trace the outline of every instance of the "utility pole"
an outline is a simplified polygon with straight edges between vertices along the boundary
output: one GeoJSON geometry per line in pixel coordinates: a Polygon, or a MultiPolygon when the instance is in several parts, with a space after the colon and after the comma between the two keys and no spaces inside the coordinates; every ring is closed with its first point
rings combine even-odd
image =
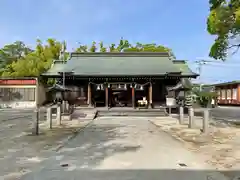
{"type": "MultiPolygon", "coordinates": [[[[63,106],[63,112],[65,112],[66,107],[65,98],[64,100],[65,90],[65,78],[66,74],[65,73],[65,69],[63,72],[63,102],[62,100],[63,106]]],[[[63,42],[62,47],[60,53],[60,58],[63,62],[63,64],[65,64],[65,60],[64,56],[65,52],[64,54],[65,48],[64,46],[65,42],[63,42]]]]}
{"type": "Polygon", "coordinates": [[[198,64],[198,68],[196,69],[198,69],[199,77],[199,83],[200,81],[199,87],[199,91],[202,91],[201,75],[202,71],[202,65],[203,65],[207,64],[205,63],[209,61],[204,60],[197,60],[196,63],[198,64]]]}
{"type": "Polygon", "coordinates": [[[39,79],[37,78],[35,79],[36,83],[35,98],[36,107],[34,115],[35,115],[33,119],[35,120],[34,126],[33,128],[34,130],[33,134],[38,135],[39,135],[39,79]]]}

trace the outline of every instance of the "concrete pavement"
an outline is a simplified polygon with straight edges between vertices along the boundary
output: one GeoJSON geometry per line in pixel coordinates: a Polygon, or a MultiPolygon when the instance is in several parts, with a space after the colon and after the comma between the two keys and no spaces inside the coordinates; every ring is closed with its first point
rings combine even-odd
{"type": "Polygon", "coordinates": [[[240,107],[218,107],[211,110],[211,112],[212,117],[214,117],[216,119],[221,119],[232,120],[239,121],[240,123],[240,107]]]}
{"type": "Polygon", "coordinates": [[[170,136],[148,121],[149,119],[145,118],[129,117],[103,117],[97,119],[81,133],[80,133],[62,149],[48,157],[48,159],[39,162],[37,166],[21,178],[25,180],[60,179],[110,179],[135,179],[139,180],[144,179],[191,179],[200,180],[209,178],[221,180],[226,179],[222,174],[213,172],[215,170],[204,162],[204,158],[186,149],[183,144],[170,136]],[[209,170],[213,170],[211,173],[209,170]]]}
{"type": "Polygon", "coordinates": [[[51,155],[57,147],[61,146],[65,141],[67,137],[67,139],[74,134],[75,130],[82,126],[86,122],[81,122],[81,124],[76,124],[76,127],[71,127],[63,126],[59,128],[55,127],[51,130],[40,127],[40,136],[32,136],[32,124],[35,119],[34,118],[33,110],[19,110],[9,109],[0,111],[0,179],[15,179],[25,173],[30,172],[32,168],[40,162],[49,157],[51,157],[51,155]]]}
{"type": "MultiPolygon", "coordinates": [[[[215,122],[225,123],[223,122],[228,123],[236,125],[239,125],[240,123],[240,107],[232,107],[222,106],[224,107],[208,108],[210,112],[211,119],[217,121],[215,122]]],[[[207,108],[196,108],[194,111],[195,116],[203,116],[203,111],[207,108]]]]}

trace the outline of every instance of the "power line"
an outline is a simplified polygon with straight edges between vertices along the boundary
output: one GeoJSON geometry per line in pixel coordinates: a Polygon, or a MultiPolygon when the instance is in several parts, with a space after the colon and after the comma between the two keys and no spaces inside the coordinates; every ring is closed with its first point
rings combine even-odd
{"type": "MultiPolygon", "coordinates": [[[[220,77],[210,77],[202,76],[202,72],[203,66],[208,66],[218,68],[238,68],[240,67],[240,63],[236,62],[232,63],[225,63],[220,61],[216,61],[200,59],[199,60],[191,61],[186,62],[189,64],[193,63],[197,66],[196,69],[197,69],[199,74],[199,78],[194,80],[194,81],[200,83],[199,87],[200,91],[202,88],[203,80],[204,82],[208,81],[211,81],[211,84],[213,81],[218,82],[224,82],[228,81],[226,77],[227,76],[221,77],[226,80],[218,80],[222,78],[220,77]]],[[[235,78],[237,78],[236,76],[235,78]]]]}
{"type": "Polygon", "coordinates": [[[234,64],[222,65],[208,64],[205,65],[207,66],[220,68],[218,67],[222,68],[220,67],[227,68],[234,68],[238,67],[239,69],[240,65],[240,64],[234,64]]]}
{"type": "MultiPolygon", "coordinates": [[[[238,64],[237,62],[233,63],[222,63],[208,62],[202,61],[206,64],[204,65],[211,65],[222,66],[235,65],[240,65],[240,61],[238,64]]],[[[187,64],[197,64],[200,62],[190,62],[187,64]]]]}

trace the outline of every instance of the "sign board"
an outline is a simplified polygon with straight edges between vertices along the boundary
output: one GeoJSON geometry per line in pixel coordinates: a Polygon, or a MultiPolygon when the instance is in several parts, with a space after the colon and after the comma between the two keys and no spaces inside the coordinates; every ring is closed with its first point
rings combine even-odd
{"type": "Polygon", "coordinates": [[[169,106],[175,106],[176,104],[176,99],[174,98],[166,98],[166,105],[169,106]]]}

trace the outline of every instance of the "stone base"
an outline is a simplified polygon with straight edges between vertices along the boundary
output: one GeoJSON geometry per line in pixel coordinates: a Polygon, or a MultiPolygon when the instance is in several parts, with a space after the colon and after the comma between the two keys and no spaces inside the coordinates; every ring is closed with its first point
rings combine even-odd
{"type": "Polygon", "coordinates": [[[62,114],[61,116],[63,121],[71,121],[72,119],[72,114],[62,114]]]}

